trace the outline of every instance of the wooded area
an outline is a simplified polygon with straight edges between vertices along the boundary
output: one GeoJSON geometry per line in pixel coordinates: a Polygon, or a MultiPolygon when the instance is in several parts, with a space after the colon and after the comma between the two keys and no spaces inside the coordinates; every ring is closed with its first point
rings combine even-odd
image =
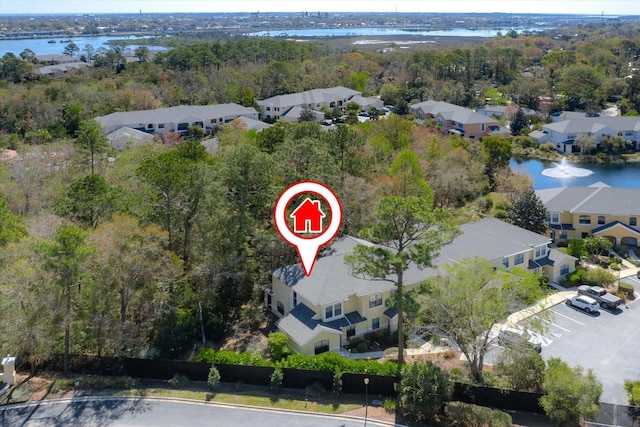
{"type": "Polygon", "coordinates": [[[635,68],[640,52],[638,27],[592,24],[556,37],[511,35],[492,39],[481,45],[385,52],[338,51],[329,44],[261,39],[187,43],[149,59],[142,54],[137,62],[125,63],[121,44],[107,51],[82,52],[91,65],[54,79],[33,76],[33,56],[5,54],[0,63],[0,146],[18,150],[19,159],[0,164],[0,320],[2,352],[26,354],[34,366],[67,347],[69,353],[137,357],[187,357],[198,342],[218,342],[235,329],[253,330],[264,321],[263,286],[270,282],[270,270],[297,262],[296,251],[280,239],[271,222],[272,209],[278,193],[299,180],[321,181],[336,191],[344,209],[342,234],[357,235],[375,222],[374,208],[383,197],[426,196],[434,206],[448,211],[457,224],[493,214],[491,191],[503,192],[507,205],[530,188],[528,179],[514,176],[507,167],[512,145],[508,139],[489,137],[481,143],[449,135],[434,123],[418,121],[407,115],[409,103],[433,99],[476,108],[497,90],[497,103],[512,101],[521,106],[538,109],[541,95],[554,99],[548,112],[564,109],[594,110],[614,100],[624,114],[640,112],[640,73],[635,68]],[[231,102],[253,107],[257,99],[338,84],[377,96],[396,108],[388,118],[326,130],[315,122],[281,123],[260,132],[248,131],[237,121],[216,130],[219,146],[212,155],[195,135],[185,139],[176,134],[166,134],[155,142],[118,151],[108,145],[93,117],[110,113],[179,105],[198,105],[231,102]]]}

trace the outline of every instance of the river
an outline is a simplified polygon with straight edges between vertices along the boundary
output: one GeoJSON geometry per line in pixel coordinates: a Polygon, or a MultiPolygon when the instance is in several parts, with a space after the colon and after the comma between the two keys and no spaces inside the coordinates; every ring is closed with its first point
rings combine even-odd
{"type": "MultiPolygon", "coordinates": [[[[248,33],[245,35],[263,37],[278,37],[282,36],[293,37],[317,37],[364,36],[389,36],[398,35],[409,36],[413,35],[418,36],[438,36],[461,37],[484,37],[489,38],[496,37],[500,31],[503,35],[512,30],[510,28],[502,29],[491,29],[487,28],[475,29],[458,28],[441,30],[431,30],[424,28],[391,28],[385,27],[377,28],[373,27],[357,28],[352,28],[347,28],[302,29],[295,29],[264,31],[248,33]]],[[[550,28],[548,27],[516,29],[519,33],[530,30],[535,31],[541,31],[550,28]]]]}
{"type": "MultiPolygon", "coordinates": [[[[91,37],[75,37],[53,38],[28,39],[10,40],[0,40],[0,57],[10,51],[17,56],[26,49],[29,48],[38,55],[53,54],[62,54],[64,49],[68,44],[67,40],[74,43],[79,47],[81,52],[87,44],[91,44],[96,50],[101,47],[109,48],[108,42],[116,40],[123,40],[128,38],[122,36],[95,36],[91,37]],[[48,43],[53,39],[56,43],[48,43]]],[[[158,46],[148,46],[153,50],[164,50],[165,48],[158,46]]],[[[128,45],[127,48],[133,50],[140,45],[128,45]]],[[[133,39],[138,39],[142,40],[145,38],[133,36],[133,39]]]]}
{"type": "Polygon", "coordinates": [[[533,182],[534,190],[566,186],[587,186],[597,182],[602,182],[612,187],[633,188],[640,188],[640,163],[616,164],[612,165],[600,164],[583,164],[571,163],[571,166],[587,169],[593,172],[590,176],[582,177],[555,178],[542,175],[542,171],[547,168],[557,167],[559,163],[549,162],[543,162],[539,160],[518,160],[512,158],[510,164],[511,168],[516,172],[527,174],[533,182]]]}

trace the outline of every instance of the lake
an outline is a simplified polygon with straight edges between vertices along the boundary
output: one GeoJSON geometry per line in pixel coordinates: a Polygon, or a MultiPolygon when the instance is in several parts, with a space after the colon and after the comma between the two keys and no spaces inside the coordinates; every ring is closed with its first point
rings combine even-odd
{"type": "MultiPolygon", "coordinates": [[[[484,28],[475,30],[460,28],[445,30],[432,30],[421,28],[375,28],[368,27],[364,28],[337,28],[315,29],[295,29],[264,31],[249,33],[245,35],[263,37],[276,37],[280,36],[295,37],[328,37],[351,36],[391,36],[395,35],[438,36],[473,37],[484,37],[489,38],[496,37],[498,32],[505,34],[512,29],[494,29],[484,28]]],[[[532,31],[541,31],[549,28],[531,28],[532,31]]],[[[530,29],[515,29],[519,33],[530,29]]]]}
{"type": "Polygon", "coordinates": [[[570,163],[571,166],[592,170],[593,174],[583,177],[554,178],[548,176],[542,175],[542,171],[547,168],[557,167],[558,163],[543,162],[538,160],[517,160],[513,157],[509,163],[513,171],[527,174],[533,182],[533,187],[535,190],[565,186],[587,186],[597,182],[602,182],[612,187],[633,188],[640,188],[640,163],[623,164],[619,165],[587,164],[570,163]]]}
{"type": "MultiPolygon", "coordinates": [[[[12,52],[17,56],[26,49],[29,48],[38,55],[53,54],[62,54],[68,42],[60,43],[60,41],[72,40],[80,49],[81,54],[84,48],[87,44],[91,44],[96,50],[101,47],[109,48],[108,41],[120,40],[127,39],[122,36],[94,36],[92,37],[75,37],[53,38],[34,39],[4,40],[0,41],[0,57],[8,52],[12,52]],[[55,43],[49,43],[49,40],[55,40],[55,43]]],[[[153,50],[164,50],[165,48],[157,46],[148,46],[153,50]]],[[[140,45],[128,45],[127,48],[133,50],[140,45]]],[[[134,37],[134,39],[145,39],[142,37],[134,37]]]]}

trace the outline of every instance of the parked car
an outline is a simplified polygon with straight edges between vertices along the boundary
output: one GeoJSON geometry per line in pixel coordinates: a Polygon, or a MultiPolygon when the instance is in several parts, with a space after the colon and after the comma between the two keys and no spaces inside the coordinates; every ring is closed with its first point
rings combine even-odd
{"type": "Polygon", "coordinates": [[[622,300],[618,297],[612,294],[607,293],[606,289],[598,286],[593,286],[583,285],[578,287],[578,294],[587,296],[594,299],[599,303],[602,308],[614,309],[622,304],[622,300]]]}
{"type": "Polygon", "coordinates": [[[575,295],[566,298],[565,303],[569,306],[573,306],[581,309],[589,313],[594,313],[599,312],[599,306],[598,302],[594,299],[588,296],[582,295],[575,295]]]}
{"type": "Polygon", "coordinates": [[[498,336],[498,344],[504,347],[515,348],[523,348],[520,346],[529,346],[539,353],[543,350],[541,345],[526,329],[505,327],[500,332],[498,336]]]}
{"type": "Polygon", "coordinates": [[[358,116],[363,117],[368,117],[370,116],[368,112],[364,111],[363,111],[359,113],[358,116]]]}

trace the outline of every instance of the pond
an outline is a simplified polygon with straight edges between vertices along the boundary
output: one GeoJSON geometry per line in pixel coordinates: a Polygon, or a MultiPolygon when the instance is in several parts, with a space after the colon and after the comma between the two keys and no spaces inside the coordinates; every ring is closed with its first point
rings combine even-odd
{"type": "Polygon", "coordinates": [[[544,169],[561,168],[561,162],[544,162],[539,160],[525,159],[526,160],[511,158],[510,165],[513,171],[526,174],[529,176],[533,183],[534,190],[566,186],[588,186],[597,182],[602,182],[612,187],[633,188],[640,188],[640,163],[615,164],[611,165],[607,164],[588,164],[570,163],[565,166],[576,168],[585,169],[593,173],[586,176],[576,176],[586,174],[582,173],[572,174],[570,168],[566,174],[560,173],[549,173],[550,171],[543,175],[544,169]]]}

